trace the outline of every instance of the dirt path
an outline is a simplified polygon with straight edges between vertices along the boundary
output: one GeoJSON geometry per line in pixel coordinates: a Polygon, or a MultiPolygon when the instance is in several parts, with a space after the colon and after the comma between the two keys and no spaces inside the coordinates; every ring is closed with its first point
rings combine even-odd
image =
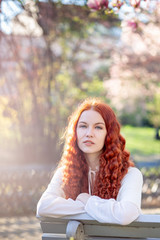
{"type": "MultiPolygon", "coordinates": [[[[0,218],[0,240],[41,240],[41,237],[42,233],[40,227],[39,221],[37,220],[35,216],[30,216],[26,217],[18,217],[4,218],[0,218]]],[[[156,208],[158,209],[144,209],[143,208],[142,213],[147,214],[160,214],[160,208],[156,208]]]]}
{"type": "Polygon", "coordinates": [[[4,218],[0,218],[0,240],[4,239],[5,240],[10,240],[8,239],[17,240],[41,240],[41,231],[39,221],[34,217],[36,216],[30,216],[28,217],[18,217],[4,218]]]}
{"type": "Polygon", "coordinates": [[[160,208],[155,208],[151,209],[142,209],[142,213],[145,214],[160,214],[160,208]]]}

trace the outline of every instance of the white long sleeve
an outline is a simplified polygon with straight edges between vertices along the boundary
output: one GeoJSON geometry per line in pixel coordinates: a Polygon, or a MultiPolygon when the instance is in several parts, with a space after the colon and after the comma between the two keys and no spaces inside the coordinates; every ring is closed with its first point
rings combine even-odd
{"type": "Polygon", "coordinates": [[[122,181],[120,189],[116,200],[112,199],[106,200],[96,196],[90,196],[85,206],[80,200],[65,199],[65,194],[61,187],[62,181],[62,168],[58,169],[52,179],[47,189],[43,194],[37,205],[37,216],[43,216],[60,217],[68,215],[73,215],[83,213],[87,213],[95,219],[100,222],[116,223],[123,224],[128,224],[136,219],[140,215],[141,197],[142,185],[143,181],[141,172],[136,168],[130,167],[127,174],[125,176],[122,181]]]}
{"type": "Polygon", "coordinates": [[[65,200],[65,196],[64,192],[61,187],[62,183],[62,168],[59,168],[55,173],[48,187],[45,192],[44,192],[37,205],[37,216],[41,216],[60,217],[68,215],[80,214],[85,212],[84,208],[84,204],[80,201],[71,199],[72,198],[66,199],[65,200]]]}
{"type": "Polygon", "coordinates": [[[112,199],[102,199],[96,196],[91,196],[87,202],[85,209],[86,212],[95,219],[100,222],[114,223],[121,224],[125,225],[130,223],[133,221],[140,215],[141,211],[141,194],[143,181],[141,172],[136,168],[132,168],[130,167],[127,174],[125,176],[122,181],[121,187],[118,194],[117,199],[118,200],[112,199]]]}

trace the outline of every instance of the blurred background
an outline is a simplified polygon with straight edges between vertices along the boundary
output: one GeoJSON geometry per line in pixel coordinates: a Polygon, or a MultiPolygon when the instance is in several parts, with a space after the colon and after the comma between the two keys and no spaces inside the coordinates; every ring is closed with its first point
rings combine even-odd
{"type": "Polygon", "coordinates": [[[127,5],[118,12],[118,8],[110,12],[102,11],[93,11],[87,7],[85,1],[18,1],[7,1],[0,0],[0,7],[0,217],[35,216],[37,202],[50,181],[54,170],[61,157],[63,146],[61,139],[68,121],[68,117],[80,102],[87,97],[99,97],[113,108],[122,126],[121,133],[126,139],[126,148],[131,152],[131,157],[144,176],[142,208],[147,209],[160,208],[160,78],[160,6],[158,0],[150,3],[142,0],[141,8],[127,5]]]}

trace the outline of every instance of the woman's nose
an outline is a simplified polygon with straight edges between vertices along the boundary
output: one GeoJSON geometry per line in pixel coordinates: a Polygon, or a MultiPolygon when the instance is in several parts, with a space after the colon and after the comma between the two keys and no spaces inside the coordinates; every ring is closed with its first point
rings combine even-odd
{"type": "Polygon", "coordinates": [[[92,128],[88,128],[86,134],[87,137],[92,137],[93,135],[93,129],[92,128]]]}

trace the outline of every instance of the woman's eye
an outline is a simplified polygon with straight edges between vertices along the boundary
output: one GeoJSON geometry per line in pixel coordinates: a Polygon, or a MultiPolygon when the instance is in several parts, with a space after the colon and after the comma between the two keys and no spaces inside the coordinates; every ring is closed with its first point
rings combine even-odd
{"type": "Polygon", "coordinates": [[[96,126],[96,129],[100,129],[101,131],[102,127],[100,126],[96,126]]]}
{"type": "Polygon", "coordinates": [[[86,128],[88,126],[84,125],[80,125],[79,127],[82,128],[86,128]]]}

